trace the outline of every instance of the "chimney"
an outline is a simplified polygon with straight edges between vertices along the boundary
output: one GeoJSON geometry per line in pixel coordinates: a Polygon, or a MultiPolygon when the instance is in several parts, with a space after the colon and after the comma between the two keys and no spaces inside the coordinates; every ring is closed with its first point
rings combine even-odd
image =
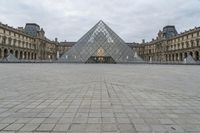
{"type": "Polygon", "coordinates": [[[58,42],[58,38],[55,38],[55,42],[58,42]]]}

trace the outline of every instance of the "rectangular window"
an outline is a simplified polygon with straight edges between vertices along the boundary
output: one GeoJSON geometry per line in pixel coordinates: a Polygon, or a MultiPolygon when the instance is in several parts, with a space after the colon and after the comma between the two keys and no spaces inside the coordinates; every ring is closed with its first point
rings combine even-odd
{"type": "Polygon", "coordinates": [[[21,41],[19,40],[18,39],[18,44],[15,46],[20,46],[21,45],[21,41]]]}
{"type": "Polygon", "coordinates": [[[184,43],[182,43],[182,48],[184,48],[184,43]]]}
{"type": "Polygon", "coordinates": [[[194,45],[194,42],[192,40],[191,42],[191,47],[195,46],[194,45]]]}
{"type": "Polygon", "coordinates": [[[5,38],[3,36],[2,38],[2,42],[4,45],[5,41],[5,38]]]}
{"type": "Polygon", "coordinates": [[[14,45],[16,46],[16,38],[14,41],[14,45]]]}

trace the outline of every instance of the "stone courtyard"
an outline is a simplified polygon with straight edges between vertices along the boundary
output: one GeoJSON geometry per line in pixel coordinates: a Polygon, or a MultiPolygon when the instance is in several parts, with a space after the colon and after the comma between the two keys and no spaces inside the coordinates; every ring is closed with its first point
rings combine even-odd
{"type": "Polygon", "coordinates": [[[200,66],[168,65],[137,65],[79,64],[0,64],[0,133],[28,133],[33,132],[37,133],[41,132],[64,133],[200,133],[200,66]]]}

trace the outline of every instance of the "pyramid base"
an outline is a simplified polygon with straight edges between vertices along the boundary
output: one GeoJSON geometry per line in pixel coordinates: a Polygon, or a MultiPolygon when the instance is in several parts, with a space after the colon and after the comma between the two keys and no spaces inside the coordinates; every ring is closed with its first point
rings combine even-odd
{"type": "Polygon", "coordinates": [[[85,62],[88,63],[94,63],[107,64],[116,64],[116,63],[111,56],[101,56],[103,57],[99,56],[92,56],[85,62]]]}

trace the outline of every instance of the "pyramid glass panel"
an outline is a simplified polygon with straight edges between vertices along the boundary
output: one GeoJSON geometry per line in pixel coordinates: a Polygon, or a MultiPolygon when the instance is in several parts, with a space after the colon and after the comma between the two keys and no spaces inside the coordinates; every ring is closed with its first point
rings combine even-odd
{"type": "Polygon", "coordinates": [[[133,55],[137,54],[129,47],[129,46],[125,44],[125,42],[102,21],[99,21],[96,25],[83,36],[75,45],[60,58],[60,61],[75,63],[123,63],[140,62],[143,60],[142,59],[133,55]]]}

